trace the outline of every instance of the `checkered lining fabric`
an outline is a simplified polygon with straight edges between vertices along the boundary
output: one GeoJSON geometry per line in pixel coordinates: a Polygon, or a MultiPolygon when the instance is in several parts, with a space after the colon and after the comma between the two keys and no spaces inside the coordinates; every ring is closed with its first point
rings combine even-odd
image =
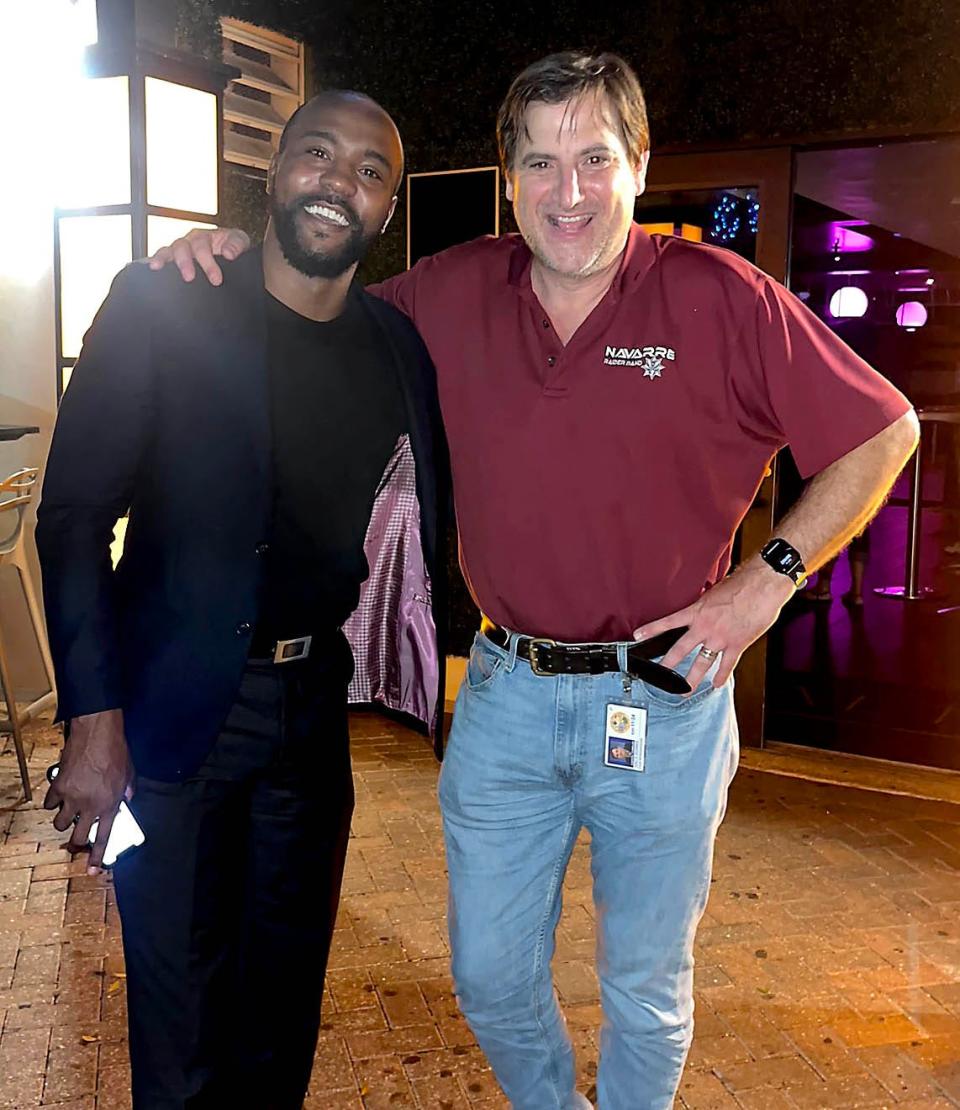
{"type": "Polygon", "coordinates": [[[433,630],[430,606],[430,582],[422,552],[420,526],[420,508],[416,490],[416,465],[408,433],[399,437],[378,488],[365,541],[369,575],[362,587],[358,607],[343,627],[352,646],[356,667],[348,692],[350,704],[378,702],[394,709],[413,714],[430,725],[436,696],[421,661],[409,657],[416,654],[416,631],[404,627],[404,621],[415,620],[433,630]]]}

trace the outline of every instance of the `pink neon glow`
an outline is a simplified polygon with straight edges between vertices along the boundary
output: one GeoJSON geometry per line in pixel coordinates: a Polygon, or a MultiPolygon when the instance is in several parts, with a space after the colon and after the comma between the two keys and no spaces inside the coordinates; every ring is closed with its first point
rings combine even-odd
{"type": "Polygon", "coordinates": [[[909,301],[901,304],[897,310],[896,319],[898,325],[905,328],[919,328],[926,324],[928,317],[927,309],[923,304],[917,301],[909,301]]]}
{"type": "Polygon", "coordinates": [[[871,250],[875,244],[873,239],[853,228],[869,226],[865,220],[851,220],[832,221],[824,225],[827,239],[826,249],[833,253],[845,252],[852,253],[862,252],[871,250]]]}

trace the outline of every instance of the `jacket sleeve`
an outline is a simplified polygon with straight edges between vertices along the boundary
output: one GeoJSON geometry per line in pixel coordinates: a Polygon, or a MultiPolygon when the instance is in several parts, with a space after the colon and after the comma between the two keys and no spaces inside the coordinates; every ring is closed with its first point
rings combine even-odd
{"type": "Polygon", "coordinates": [[[151,426],[150,331],[146,286],[150,272],[136,263],[119,274],[84,339],[82,350],[61,403],[45,475],[36,536],[41,565],[46,616],[59,696],[58,720],[123,706],[116,619],[116,586],[109,553],[115,521],[129,509],[151,426]]]}

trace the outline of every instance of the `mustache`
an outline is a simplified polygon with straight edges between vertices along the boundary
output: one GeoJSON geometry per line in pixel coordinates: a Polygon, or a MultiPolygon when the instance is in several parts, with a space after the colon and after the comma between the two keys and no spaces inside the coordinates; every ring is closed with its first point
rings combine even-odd
{"type": "Polygon", "coordinates": [[[357,227],[361,224],[358,214],[349,202],[339,195],[331,193],[315,194],[301,199],[297,203],[298,207],[306,207],[312,205],[325,205],[339,210],[345,215],[352,227],[357,227]]]}

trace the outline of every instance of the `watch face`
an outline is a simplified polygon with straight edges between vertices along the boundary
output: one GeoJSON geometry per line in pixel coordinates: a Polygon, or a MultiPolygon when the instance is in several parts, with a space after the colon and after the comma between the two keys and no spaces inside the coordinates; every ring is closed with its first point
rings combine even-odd
{"type": "Polygon", "coordinates": [[[802,571],[803,567],[802,556],[785,541],[780,539],[773,539],[761,550],[761,555],[767,563],[779,572],[789,576],[793,578],[798,570],[802,571]]]}

